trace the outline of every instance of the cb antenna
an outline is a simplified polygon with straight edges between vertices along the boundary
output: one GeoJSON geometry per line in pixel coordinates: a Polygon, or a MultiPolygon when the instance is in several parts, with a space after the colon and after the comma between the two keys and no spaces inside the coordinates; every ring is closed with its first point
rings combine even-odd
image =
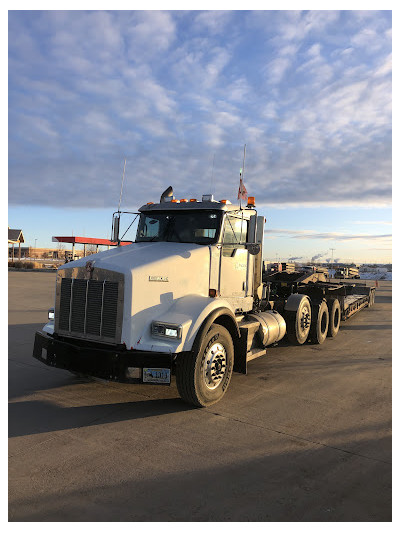
{"type": "Polygon", "coordinates": [[[213,188],[214,190],[213,183],[214,166],[215,158],[215,154],[214,152],[212,165],[211,178],[211,191],[209,192],[214,193],[213,188]]]}
{"type": "MultiPolygon", "coordinates": [[[[243,164],[241,169],[240,170],[240,185],[239,189],[240,193],[240,211],[242,208],[242,194],[244,185],[243,184],[243,178],[245,166],[246,147],[246,143],[244,146],[243,164]]],[[[247,190],[246,193],[247,195],[247,190]]]]}
{"type": "Polygon", "coordinates": [[[242,170],[241,173],[241,177],[243,178],[245,166],[245,162],[246,150],[246,143],[244,146],[243,164],[243,166],[241,170],[242,170]]]}
{"type": "Polygon", "coordinates": [[[120,197],[119,199],[118,212],[120,212],[120,208],[122,196],[123,186],[125,175],[126,162],[126,158],[125,157],[124,163],[123,174],[121,184],[120,197]]]}
{"type": "Polygon", "coordinates": [[[120,245],[119,231],[120,227],[120,209],[122,197],[123,186],[125,174],[126,162],[126,157],[124,161],[124,166],[121,184],[120,196],[119,201],[118,207],[118,211],[115,213],[113,215],[112,234],[111,239],[113,242],[117,242],[118,246],[120,245]]]}

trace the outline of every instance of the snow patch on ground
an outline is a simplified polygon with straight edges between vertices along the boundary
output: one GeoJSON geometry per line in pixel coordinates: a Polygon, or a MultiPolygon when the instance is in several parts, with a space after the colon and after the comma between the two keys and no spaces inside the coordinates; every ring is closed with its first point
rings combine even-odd
{"type": "Polygon", "coordinates": [[[392,272],[360,272],[360,279],[371,280],[388,280],[392,281],[392,272]]]}
{"type": "MultiPolygon", "coordinates": [[[[379,267],[372,269],[372,268],[367,271],[359,270],[360,278],[362,280],[388,280],[392,281],[392,272],[388,272],[385,268],[379,267]]],[[[328,269],[329,274],[330,278],[334,278],[335,269],[328,269]]]]}

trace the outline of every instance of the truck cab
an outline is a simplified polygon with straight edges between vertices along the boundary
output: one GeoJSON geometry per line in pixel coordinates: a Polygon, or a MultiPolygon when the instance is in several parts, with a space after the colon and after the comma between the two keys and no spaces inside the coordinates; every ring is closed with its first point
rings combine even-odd
{"type": "MultiPolygon", "coordinates": [[[[164,194],[158,203],[149,202],[140,208],[135,242],[127,246],[121,246],[68,263],[59,268],[57,274],[54,317],[37,337],[34,353],[48,364],[119,381],[170,383],[171,371],[176,372],[179,391],[186,399],[184,377],[190,371],[181,369],[193,353],[197,356],[204,340],[215,330],[215,343],[209,348],[219,363],[210,354],[202,370],[206,384],[204,399],[196,391],[193,403],[200,405],[208,404],[226,390],[233,367],[234,351],[238,352],[241,323],[262,296],[262,246],[265,218],[258,216],[253,202],[244,207],[232,204],[227,200],[216,201],[212,195],[204,195],[201,200],[177,200],[171,195],[164,194]],[[93,355],[104,350],[102,357],[93,355]]],[[[119,231],[119,212],[114,218],[113,229],[119,231]]],[[[261,323],[256,322],[251,340],[261,323]]],[[[240,368],[240,356],[235,365],[240,368]]]]}

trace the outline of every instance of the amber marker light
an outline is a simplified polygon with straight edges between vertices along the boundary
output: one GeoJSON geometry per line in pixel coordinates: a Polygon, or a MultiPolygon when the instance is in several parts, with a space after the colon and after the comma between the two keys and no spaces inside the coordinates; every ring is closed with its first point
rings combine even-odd
{"type": "Polygon", "coordinates": [[[219,203],[226,204],[227,200],[225,199],[219,201],[221,202],[219,203]]]}
{"type": "Polygon", "coordinates": [[[151,205],[155,203],[151,202],[147,202],[146,206],[147,205],[151,205]]]}
{"type": "Polygon", "coordinates": [[[197,202],[197,199],[192,199],[194,198],[190,199],[190,202],[197,202]]]}
{"type": "Polygon", "coordinates": [[[251,196],[248,197],[247,207],[255,207],[255,197],[251,196]]]}
{"type": "Polygon", "coordinates": [[[180,199],[180,203],[184,203],[189,201],[186,199],[180,199]]]}
{"type": "Polygon", "coordinates": [[[177,203],[177,200],[176,199],[172,199],[171,202],[173,203],[177,203]]]}

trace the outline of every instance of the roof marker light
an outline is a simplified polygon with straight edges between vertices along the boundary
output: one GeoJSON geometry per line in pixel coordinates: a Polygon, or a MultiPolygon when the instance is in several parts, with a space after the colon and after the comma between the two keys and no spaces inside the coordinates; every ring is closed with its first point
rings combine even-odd
{"type": "Polygon", "coordinates": [[[189,201],[186,199],[180,199],[180,203],[184,203],[189,201]]]}
{"type": "Polygon", "coordinates": [[[220,203],[225,204],[227,203],[227,200],[225,199],[221,200],[220,199],[220,203]]]}
{"type": "Polygon", "coordinates": [[[190,202],[197,202],[197,199],[192,198],[191,197],[190,202]]]}

